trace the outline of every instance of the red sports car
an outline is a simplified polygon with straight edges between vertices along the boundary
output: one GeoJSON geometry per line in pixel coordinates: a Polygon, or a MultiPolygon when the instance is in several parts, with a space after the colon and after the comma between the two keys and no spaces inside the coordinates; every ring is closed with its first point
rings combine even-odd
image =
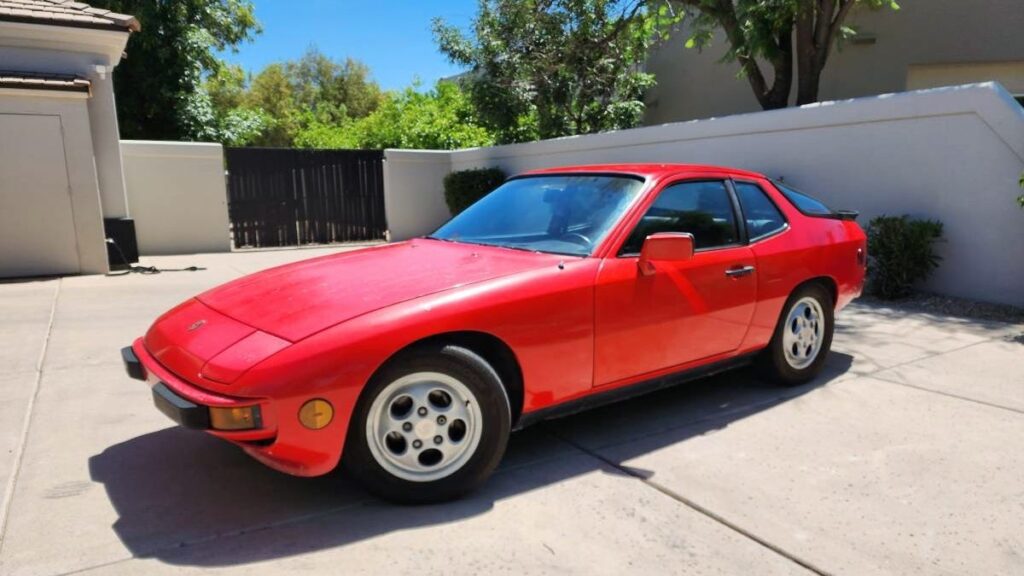
{"type": "Polygon", "coordinates": [[[630,164],[571,167],[534,171],[513,178],[426,237],[317,258],[259,272],[205,292],[164,314],[123,355],[130,376],[148,381],[157,407],[178,423],[229,440],[263,463],[283,472],[303,476],[325,475],[339,464],[376,494],[399,501],[426,502],[454,498],[481,484],[501,461],[511,429],[755,361],[766,376],[788,386],[806,382],[819,372],[832,342],[834,313],[860,294],[865,274],[866,239],[852,212],[835,212],[810,196],[751,172],[711,166],[630,164]]]}

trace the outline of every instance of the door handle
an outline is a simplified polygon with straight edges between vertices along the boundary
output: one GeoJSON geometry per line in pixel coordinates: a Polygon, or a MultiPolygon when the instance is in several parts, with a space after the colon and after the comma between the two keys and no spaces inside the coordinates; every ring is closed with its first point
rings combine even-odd
{"type": "Polygon", "coordinates": [[[725,271],[725,275],[733,278],[746,276],[751,274],[755,271],[755,267],[751,265],[747,265],[745,266],[732,268],[725,271]]]}

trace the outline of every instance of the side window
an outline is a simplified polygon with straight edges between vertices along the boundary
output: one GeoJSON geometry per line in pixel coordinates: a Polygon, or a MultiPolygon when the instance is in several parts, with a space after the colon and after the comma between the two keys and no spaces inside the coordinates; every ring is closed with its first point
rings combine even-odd
{"type": "Polygon", "coordinates": [[[773,181],[776,187],[789,201],[803,213],[807,215],[818,216],[825,216],[832,215],[833,211],[822,202],[804,193],[798,191],[786,185],[773,181]]]}
{"type": "Polygon", "coordinates": [[[648,210],[621,249],[620,255],[639,253],[647,236],[661,232],[686,232],[694,235],[695,249],[712,248],[738,243],[738,235],[734,210],[726,187],[722,181],[681,182],[666,187],[648,210]]]}
{"type": "Polygon", "coordinates": [[[735,182],[735,187],[747,228],[749,239],[754,240],[782,229],[786,224],[786,220],[772,201],[758,185],[747,182],[735,182]]]}

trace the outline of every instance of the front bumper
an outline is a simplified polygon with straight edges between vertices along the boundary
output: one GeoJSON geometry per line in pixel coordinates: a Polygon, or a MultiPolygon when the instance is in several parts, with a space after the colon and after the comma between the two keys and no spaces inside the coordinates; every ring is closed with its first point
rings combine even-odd
{"type": "MultiPolygon", "coordinates": [[[[195,403],[173,390],[165,383],[157,380],[152,386],[153,402],[157,409],[181,426],[188,429],[224,432],[223,430],[217,430],[213,423],[210,406],[195,403]]],[[[143,364],[135,353],[132,347],[126,347],[121,350],[126,371],[131,378],[147,381],[147,372],[143,364]]],[[[257,430],[263,427],[260,411],[256,410],[256,417],[253,430],[257,430]]]]}
{"type": "Polygon", "coordinates": [[[185,428],[200,430],[207,430],[211,428],[211,420],[208,407],[195,404],[176,394],[163,383],[157,383],[152,389],[154,403],[158,410],[185,428]]]}
{"type": "Polygon", "coordinates": [[[232,397],[208,391],[183,380],[165,368],[148,353],[140,339],[131,347],[122,348],[121,353],[126,372],[130,377],[147,382],[151,386],[154,405],[158,410],[183,427],[196,430],[201,430],[246,447],[251,444],[269,445],[277,436],[277,423],[274,413],[274,402],[265,398],[252,398],[232,397]],[[254,427],[240,430],[219,429],[213,426],[211,409],[249,408],[258,407],[254,427]]]}
{"type": "Polygon", "coordinates": [[[183,427],[203,431],[236,444],[257,460],[276,470],[298,476],[313,476],[325,474],[335,467],[340,457],[340,447],[330,442],[324,445],[322,439],[325,434],[337,434],[337,428],[314,431],[303,428],[295,422],[279,426],[278,413],[297,413],[302,399],[285,397],[275,399],[230,397],[200,388],[176,376],[159,363],[145,348],[141,338],[132,346],[121,349],[122,357],[127,374],[134,379],[145,381],[151,386],[154,404],[158,410],[183,427]],[[216,429],[211,426],[210,408],[241,408],[257,406],[257,428],[234,431],[216,429]]]}

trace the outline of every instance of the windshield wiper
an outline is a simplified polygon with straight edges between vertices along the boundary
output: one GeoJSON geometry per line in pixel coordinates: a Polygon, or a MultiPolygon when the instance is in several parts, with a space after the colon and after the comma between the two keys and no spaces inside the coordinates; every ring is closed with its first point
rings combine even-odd
{"type": "Polygon", "coordinates": [[[494,246],[509,249],[528,252],[533,253],[542,253],[542,251],[533,248],[529,248],[522,246],[513,245],[505,244],[498,244],[494,246]]]}
{"type": "Polygon", "coordinates": [[[523,246],[508,244],[503,244],[480,242],[474,242],[463,239],[454,239],[442,238],[431,235],[422,237],[423,238],[452,243],[457,243],[469,245],[501,248],[538,254],[551,254],[578,257],[582,257],[586,256],[576,253],[540,250],[523,246]]]}

